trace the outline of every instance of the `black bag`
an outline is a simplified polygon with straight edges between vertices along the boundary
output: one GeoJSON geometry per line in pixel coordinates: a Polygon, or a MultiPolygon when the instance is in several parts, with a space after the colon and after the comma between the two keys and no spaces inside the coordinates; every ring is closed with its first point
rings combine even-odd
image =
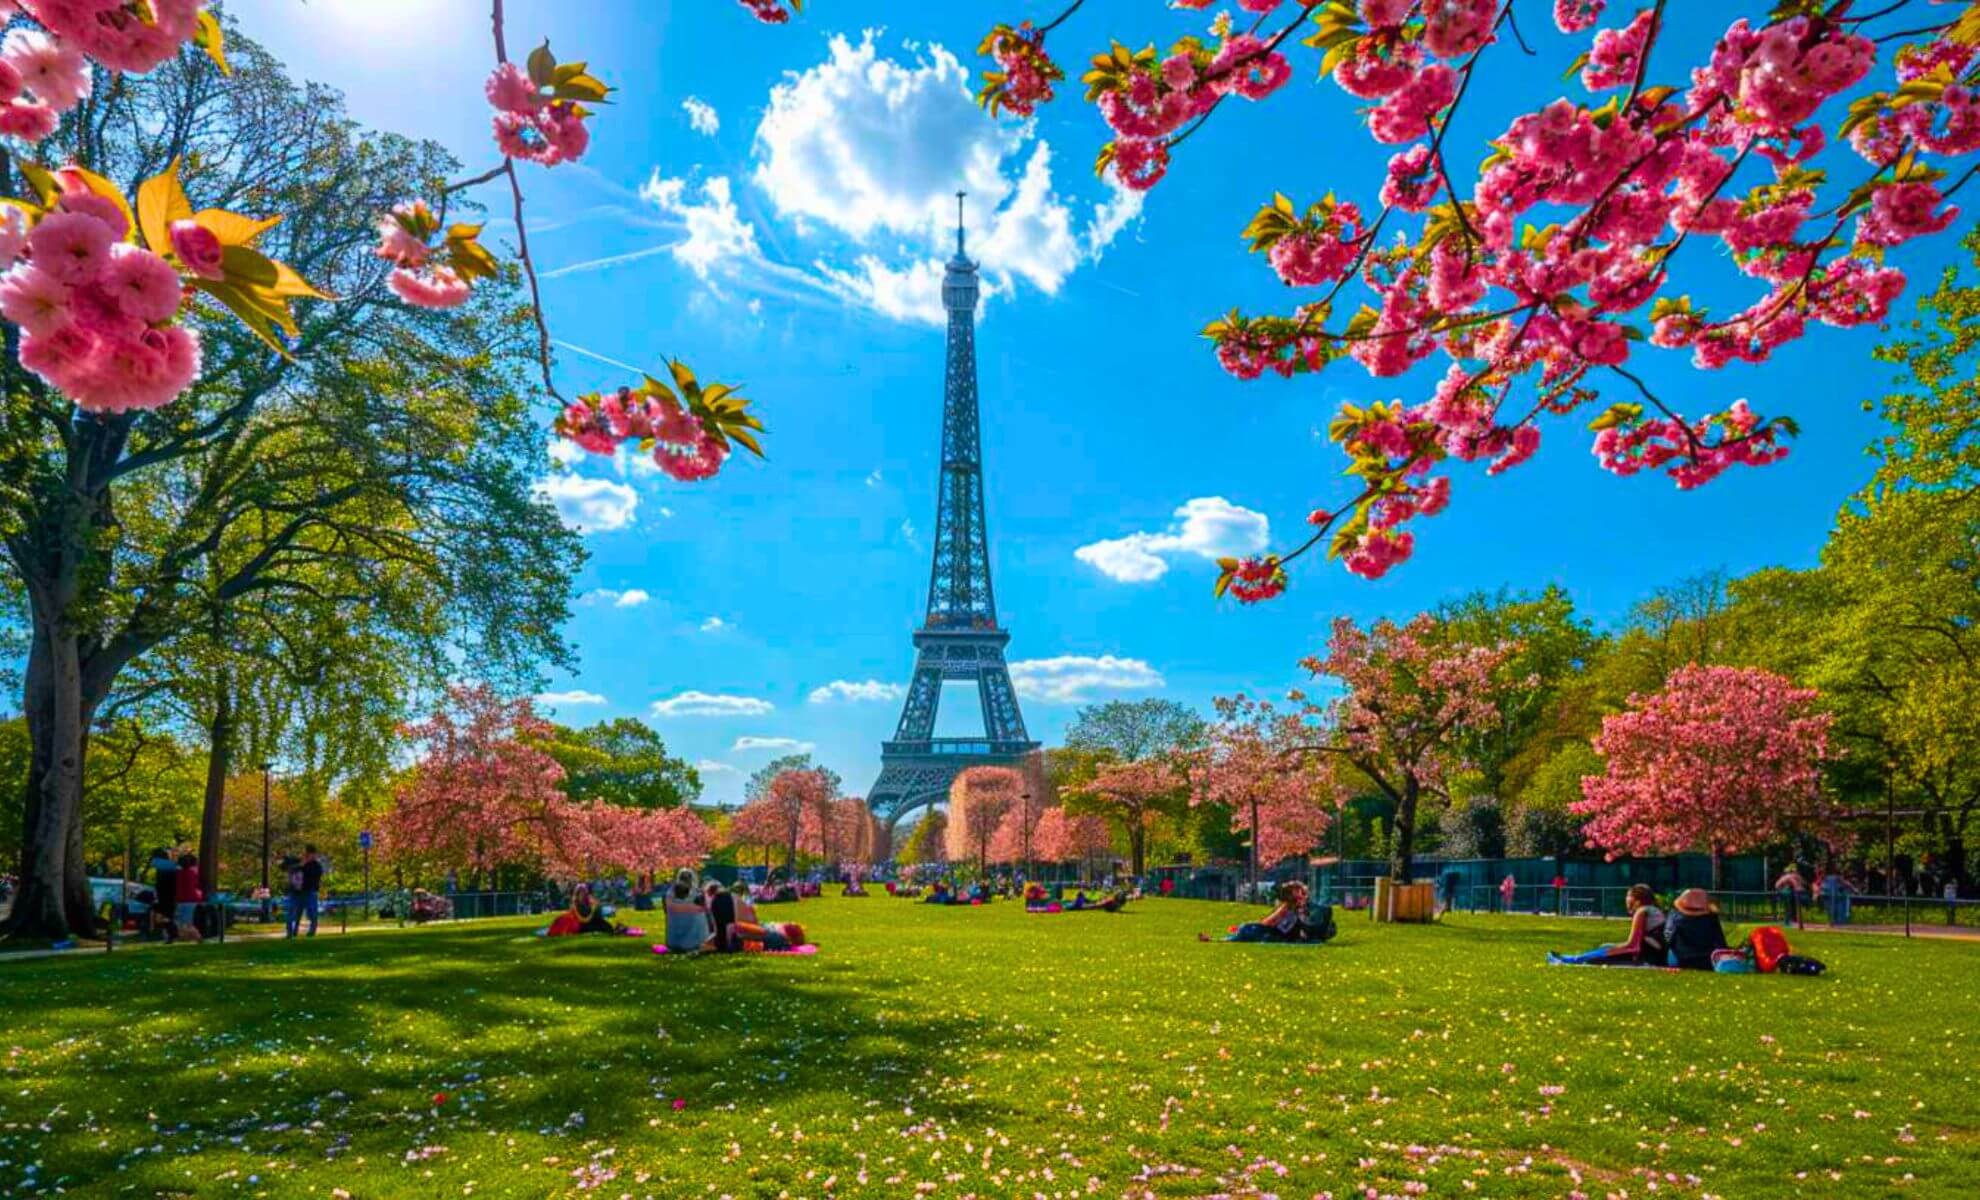
{"type": "Polygon", "coordinates": [[[1338,931],[1330,904],[1310,903],[1302,919],[1303,940],[1315,942],[1326,942],[1335,937],[1338,931]]]}
{"type": "Polygon", "coordinates": [[[1826,969],[1825,964],[1813,958],[1801,955],[1790,954],[1778,959],[1775,972],[1783,974],[1814,976],[1823,974],[1826,969]]]}

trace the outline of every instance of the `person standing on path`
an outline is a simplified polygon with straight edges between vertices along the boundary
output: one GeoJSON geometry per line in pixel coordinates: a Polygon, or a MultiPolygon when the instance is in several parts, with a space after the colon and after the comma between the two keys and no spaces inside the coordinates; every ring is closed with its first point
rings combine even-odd
{"type": "Polygon", "coordinates": [[[1509,913],[1513,910],[1517,885],[1513,874],[1507,874],[1499,886],[1502,911],[1509,913]]]}
{"type": "Polygon", "coordinates": [[[1785,923],[1805,929],[1805,919],[1802,909],[1808,895],[1808,885],[1800,873],[1798,865],[1791,863],[1775,882],[1774,887],[1782,902],[1785,923]]]}
{"type": "Polygon", "coordinates": [[[319,911],[319,897],[324,868],[314,845],[306,845],[302,862],[290,872],[288,916],[286,937],[297,937],[302,917],[308,916],[308,937],[316,936],[319,911]]]}
{"type": "Polygon", "coordinates": [[[196,855],[188,852],[180,855],[174,893],[174,923],[176,935],[195,942],[202,940],[197,921],[197,908],[204,900],[203,886],[196,855]]]}
{"type": "Polygon", "coordinates": [[[154,850],[150,863],[154,873],[154,900],[152,910],[154,931],[163,934],[167,941],[176,941],[176,887],[179,868],[176,859],[168,849],[161,847],[154,850]]]}

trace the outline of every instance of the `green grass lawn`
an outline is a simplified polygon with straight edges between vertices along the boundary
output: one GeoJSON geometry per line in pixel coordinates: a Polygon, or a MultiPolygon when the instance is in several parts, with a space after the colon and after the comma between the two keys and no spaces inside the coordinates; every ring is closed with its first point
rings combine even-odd
{"type": "Polygon", "coordinates": [[[1796,946],[1830,963],[1826,978],[1743,977],[1540,966],[1546,948],[1578,949],[1621,928],[1589,921],[1474,917],[1431,928],[1380,927],[1346,916],[1339,940],[1322,948],[1198,944],[1192,934],[1239,919],[1238,906],[1149,900],[1120,915],[1025,916],[1015,904],[943,910],[878,896],[780,908],[816,931],[818,956],[658,958],[633,939],[534,940],[525,920],[47,959],[0,965],[0,1195],[537,1196],[590,1193],[602,1196],[1335,1196],[1648,1197],[1765,1197],[1975,1197],[1980,1183],[1980,945],[1859,935],[1804,935],[1796,946]]]}

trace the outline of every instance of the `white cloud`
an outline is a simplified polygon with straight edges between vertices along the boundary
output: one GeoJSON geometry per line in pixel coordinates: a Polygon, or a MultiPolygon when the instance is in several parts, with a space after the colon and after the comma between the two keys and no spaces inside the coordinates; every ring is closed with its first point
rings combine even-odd
{"type": "Polygon", "coordinates": [[[629,608],[643,606],[652,600],[650,594],[642,589],[634,588],[621,591],[616,589],[600,587],[586,593],[580,599],[580,603],[589,605],[608,604],[616,608],[629,608]]]}
{"type": "Polygon", "coordinates": [[[691,127],[698,133],[711,137],[719,133],[720,123],[719,115],[713,106],[695,96],[689,95],[681,104],[687,116],[691,127]]]}
{"type": "Polygon", "coordinates": [[[697,771],[703,775],[739,773],[739,768],[717,760],[707,759],[701,759],[694,764],[697,771]]]}
{"type": "Polygon", "coordinates": [[[671,697],[656,701],[651,706],[652,715],[658,717],[701,716],[760,716],[774,711],[774,705],[768,701],[753,697],[724,694],[714,694],[689,689],[671,697]]]}
{"type": "Polygon", "coordinates": [[[1149,582],[1163,577],[1170,566],[1166,556],[1190,553],[1208,559],[1256,554],[1269,543],[1269,521],[1264,514],[1213,496],[1191,499],[1175,510],[1173,523],[1165,533],[1139,532],[1078,547],[1074,556],[1119,582],[1149,582]]]}
{"type": "Polygon", "coordinates": [[[1097,691],[1158,689],[1166,686],[1163,676],[1144,660],[1111,656],[1062,655],[1053,658],[1013,661],[1007,666],[1015,688],[1020,696],[1048,703],[1072,704],[1086,702],[1097,691]]]}
{"type": "MultiPolygon", "coordinates": [[[[768,257],[763,246],[779,247],[778,234],[743,218],[730,177],[668,178],[656,168],[638,194],[658,210],[664,224],[686,230],[680,240],[561,270],[595,269],[666,251],[718,294],[730,285],[800,303],[850,302],[893,320],[940,324],[945,318],[939,295],[944,262],[952,252],[956,189],[969,191],[969,252],[982,263],[984,296],[1006,293],[1018,279],[1051,295],[1078,266],[1093,261],[1139,213],[1140,197],[1109,185],[1108,198],[1093,204],[1064,195],[1054,185],[1052,148],[1026,124],[997,120],[975,104],[971,69],[942,46],[904,44],[899,58],[884,56],[870,30],[857,42],[833,37],[825,60],[772,86],[753,140],[750,180],[767,197],[776,220],[808,244],[800,255],[768,257]]],[[[692,97],[683,106],[701,129],[692,97]]]]}
{"type": "Polygon", "coordinates": [[[917,529],[911,519],[904,518],[899,527],[901,536],[910,544],[918,546],[917,529]]]}
{"type": "Polygon", "coordinates": [[[732,628],[730,624],[718,616],[709,616],[698,626],[703,633],[717,633],[732,628]]]}
{"type": "Polygon", "coordinates": [[[754,140],[758,165],[753,177],[782,216],[815,221],[862,239],[873,233],[928,234],[949,227],[953,220],[953,193],[961,187],[977,195],[979,205],[995,207],[1009,190],[1000,162],[1026,138],[1022,126],[1000,122],[978,108],[971,93],[971,71],[948,50],[934,45],[909,66],[881,56],[870,30],[856,46],[841,35],[831,38],[829,59],[774,86],[754,140]]]}
{"type": "Polygon", "coordinates": [[[721,176],[710,177],[697,186],[682,178],[664,178],[656,167],[639,190],[640,197],[686,226],[687,238],[668,247],[676,259],[706,281],[719,264],[732,260],[754,260],[762,258],[753,225],[742,219],[734,201],[729,179],[721,176]]]}
{"type": "Polygon", "coordinates": [[[554,436],[548,440],[547,455],[553,463],[565,467],[570,467],[583,460],[590,455],[588,451],[565,438],[554,436]]]}
{"type": "Polygon", "coordinates": [[[869,488],[877,488],[882,485],[883,481],[882,472],[880,468],[875,468],[865,479],[865,485],[869,488]]]}
{"type": "Polygon", "coordinates": [[[810,703],[821,704],[839,700],[850,702],[898,700],[906,693],[903,685],[874,680],[860,681],[836,680],[812,690],[807,697],[810,703]]]}
{"type": "Polygon", "coordinates": [[[732,752],[768,751],[795,754],[809,753],[816,748],[814,743],[785,737],[740,736],[736,739],[732,746],[732,752]]]}
{"type": "Polygon", "coordinates": [[[541,704],[554,707],[561,706],[601,705],[607,702],[605,697],[597,693],[583,690],[574,690],[559,692],[544,692],[536,695],[535,700],[541,704]]]}
{"type": "Polygon", "coordinates": [[[657,511],[659,516],[665,519],[670,519],[674,517],[675,513],[671,508],[662,505],[657,511]]]}
{"type": "Polygon", "coordinates": [[[637,493],[629,486],[613,481],[560,473],[537,481],[533,490],[549,500],[565,524],[582,533],[606,532],[625,528],[632,524],[638,503],[637,493]]]}

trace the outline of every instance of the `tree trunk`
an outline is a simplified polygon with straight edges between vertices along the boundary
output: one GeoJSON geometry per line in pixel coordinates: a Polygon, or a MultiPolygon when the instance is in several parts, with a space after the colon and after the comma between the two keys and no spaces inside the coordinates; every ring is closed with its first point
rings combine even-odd
{"type": "Polygon", "coordinates": [[[222,876],[220,857],[221,830],[226,786],[230,772],[233,743],[233,708],[230,681],[222,677],[216,679],[216,700],[209,728],[209,757],[198,851],[201,877],[216,889],[222,876]]]}
{"type": "Polygon", "coordinates": [[[32,746],[20,871],[20,888],[6,926],[11,935],[55,940],[94,933],[93,901],[82,862],[80,812],[87,719],[83,695],[79,649],[75,637],[62,635],[36,611],[25,699],[32,746]]]}
{"type": "Polygon", "coordinates": [[[1715,841],[1710,848],[1710,870],[1711,888],[1715,893],[1721,890],[1723,886],[1723,865],[1724,853],[1723,846],[1715,841]]]}
{"type": "Polygon", "coordinates": [[[1394,820],[1394,850],[1391,859],[1391,880],[1400,883],[1410,882],[1413,863],[1415,824],[1420,790],[1417,779],[1412,775],[1404,775],[1402,793],[1397,805],[1394,820]]]}
{"type": "Polygon", "coordinates": [[[1146,828],[1138,824],[1129,828],[1129,835],[1131,855],[1132,874],[1137,877],[1141,876],[1144,868],[1145,856],[1146,828]]]}

